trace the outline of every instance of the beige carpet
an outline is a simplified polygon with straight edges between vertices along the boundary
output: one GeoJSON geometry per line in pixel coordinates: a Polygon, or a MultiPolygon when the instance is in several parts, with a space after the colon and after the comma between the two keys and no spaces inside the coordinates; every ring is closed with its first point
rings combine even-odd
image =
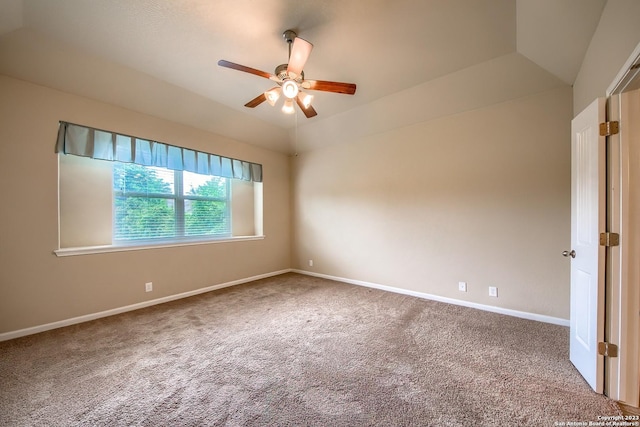
{"type": "Polygon", "coordinates": [[[614,403],[592,392],[568,360],[568,332],[566,328],[294,274],[288,274],[112,317],[0,343],[0,425],[14,426],[509,426],[553,426],[563,422],[596,421],[598,416],[620,414],[614,403]]]}

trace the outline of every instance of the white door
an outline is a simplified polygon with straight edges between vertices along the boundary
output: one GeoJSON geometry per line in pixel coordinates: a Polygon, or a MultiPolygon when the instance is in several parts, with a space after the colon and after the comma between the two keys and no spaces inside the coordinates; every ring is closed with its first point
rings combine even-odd
{"type": "Polygon", "coordinates": [[[605,231],[605,171],[605,137],[599,136],[599,123],[605,122],[605,99],[597,99],[572,121],[571,243],[571,286],[570,309],[570,360],[593,389],[599,393],[603,392],[604,375],[603,370],[604,358],[597,353],[598,342],[603,341],[604,335],[604,263],[605,257],[604,246],[599,245],[599,233],[605,231]]]}

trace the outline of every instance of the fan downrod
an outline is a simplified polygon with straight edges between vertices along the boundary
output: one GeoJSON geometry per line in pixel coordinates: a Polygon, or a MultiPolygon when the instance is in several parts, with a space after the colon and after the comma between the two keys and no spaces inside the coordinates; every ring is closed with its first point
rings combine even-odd
{"type": "Polygon", "coordinates": [[[294,31],[289,29],[290,30],[285,30],[283,33],[283,37],[286,42],[287,42],[288,46],[288,59],[291,57],[292,45],[294,41],[298,34],[294,31]]]}
{"type": "MultiPolygon", "coordinates": [[[[282,35],[284,40],[288,43],[288,58],[290,58],[291,54],[292,45],[294,41],[298,34],[293,30],[289,29],[284,31],[282,35]]],[[[285,80],[289,78],[287,72],[288,64],[281,64],[275,68],[275,75],[281,80],[285,80]]],[[[300,76],[295,79],[299,84],[304,78],[304,71],[302,71],[300,76]]]]}

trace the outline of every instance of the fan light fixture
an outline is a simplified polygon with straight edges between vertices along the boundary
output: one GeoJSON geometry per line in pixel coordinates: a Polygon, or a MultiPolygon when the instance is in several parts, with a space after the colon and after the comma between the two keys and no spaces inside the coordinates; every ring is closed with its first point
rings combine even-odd
{"type": "Polygon", "coordinates": [[[293,104],[293,100],[291,99],[286,99],[282,108],[282,112],[286,114],[293,114],[295,111],[293,104]]]}
{"type": "Polygon", "coordinates": [[[297,83],[291,80],[288,80],[283,83],[282,88],[282,89],[284,96],[291,100],[292,99],[294,99],[297,95],[299,90],[298,87],[297,83]]]}
{"type": "Polygon", "coordinates": [[[309,108],[313,99],[313,96],[307,93],[300,92],[298,97],[305,109],[309,108]]]}
{"type": "Polygon", "coordinates": [[[281,89],[278,87],[276,87],[264,93],[266,100],[271,106],[275,106],[275,105],[279,98],[281,89]]]}

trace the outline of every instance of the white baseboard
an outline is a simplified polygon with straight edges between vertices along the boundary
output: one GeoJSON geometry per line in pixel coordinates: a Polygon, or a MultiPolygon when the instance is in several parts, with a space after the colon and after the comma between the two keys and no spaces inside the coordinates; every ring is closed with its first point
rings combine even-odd
{"type": "Polygon", "coordinates": [[[378,289],[391,292],[408,295],[424,299],[433,300],[450,304],[468,307],[477,309],[511,316],[531,320],[563,326],[569,326],[569,320],[555,317],[526,312],[498,307],[481,304],[414,291],[363,281],[333,276],[303,270],[293,269],[291,271],[297,273],[361,286],[378,289]]]}
{"type": "Polygon", "coordinates": [[[291,272],[367,287],[408,295],[420,298],[473,308],[496,313],[532,320],[564,326],[569,326],[569,320],[560,318],[491,306],[429,294],[368,282],[294,269],[286,269],[272,272],[237,280],[160,298],[113,309],[72,318],[37,326],[4,333],[0,333],[0,342],[63,327],[98,319],[159,304],[185,298],[219,289],[291,272]]]}
{"type": "Polygon", "coordinates": [[[282,274],[293,271],[290,269],[281,270],[211,286],[147,301],[104,311],[81,316],[37,326],[4,333],[0,333],[0,342],[63,327],[81,323],[139,309],[176,300],[216,290],[282,274]]]}

